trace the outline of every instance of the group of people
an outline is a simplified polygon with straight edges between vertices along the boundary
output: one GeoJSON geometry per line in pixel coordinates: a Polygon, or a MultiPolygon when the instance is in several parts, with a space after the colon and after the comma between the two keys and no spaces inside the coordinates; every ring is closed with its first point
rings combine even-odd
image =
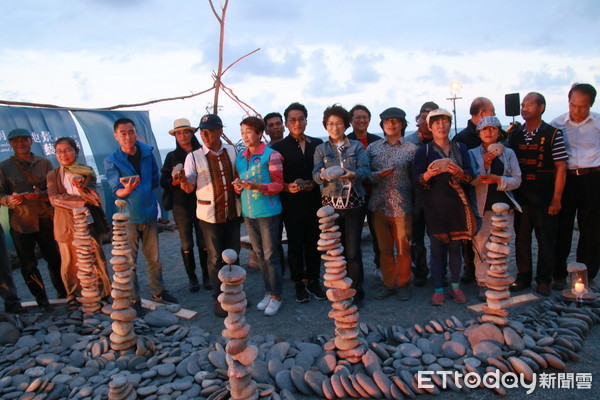
{"type": "MultiPolygon", "coordinates": [[[[19,128],[9,132],[7,139],[15,154],[0,164],[0,204],[9,209],[10,232],[17,254],[22,276],[40,309],[45,312],[52,311],[42,276],[37,266],[36,243],[47,263],[50,277],[58,298],[68,299],[67,308],[73,310],[79,307],[77,298],[82,295],[77,272],[78,256],[74,242],[87,236],[95,260],[94,264],[98,287],[99,299],[109,301],[111,286],[105,255],[102,249],[102,236],[110,232],[110,226],[104,213],[101,200],[96,191],[96,175],[92,168],[78,162],[79,147],[73,138],[63,137],[56,140],[54,146],[59,166],[55,169],[49,160],[32,152],[32,132],[19,128]],[[73,209],[86,207],[88,231],[84,233],[75,232],[73,209]]],[[[176,302],[176,298],[165,290],[158,250],[157,200],[153,193],[159,183],[159,171],[150,146],[138,141],[134,121],[124,118],[114,122],[114,136],[120,147],[104,161],[106,174],[113,195],[126,201],[130,218],[127,225],[133,260],[136,261],[140,239],[146,262],[153,301],[176,302]]],[[[0,292],[4,299],[5,311],[13,313],[24,312],[17,294],[7,253],[3,229],[0,229],[0,292]]],[[[134,276],[135,293],[131,302],[138,312],[142,312],[137,275],[134,276]]]]}
{"type": "MultiPolygon", "coordinates": [[[[399,300],[409,300],[412,286],[424,286],[430,273],[434,289],[430,304],[442,306],[447,292],[456,304],[468,301],[459,284],[476,280],[484,299],[489,261],[486,248],[493,217],[492,205],[499,202],[509,205],[509,231],[514,227],[518,275],[511,291],[527,290],[533,281],[532,230],[537,238],[536,292],[546,295],[565,286],[575,215],[580,229],[576,259],[587,266],[591,281],[598,273],[600,254],[600,114],[590,112],[597,92],[592,85],[577,83],[568,91],[569,111],[548,124],[541,119],[546,107],[544,96],[533,91],[524,97],[520,108],[524,124],[512,124],[505,132],[489,99],[480,96],[472,102],[467,128],[450,139],[453,115],[433,102],[425,102],[416,117],[417,131],[405,136],[408,124],[404,110],[392,106],[379,114],[383,137],[368,132],[372,112],[361,104],[347,110],[338,103],[326,108],[321,121],[329,139],[325,141],[306,135],[308,111],[301,103],[291,103],[284,112],[244,118],[239,125],[245,149],[237,153],[233,145],[222,142],[223,123],[217,114],[205,114],[196,128],[185,117],[176,120],[170,134],[175,137],[176,149],[168,154],[160,173],[149,146],[139,141],[133,120],[121,119],[114,123],[114,136],[120,146],[105,162],[106,176],[115,197],[126,200],[129,214],[129,239],[135,256],[141,239],[154,300],[176,302],[164,288],[157,244],[157,200],[152,191],[160,185],[164,189],[163,206],[171,211],[180,234],[182,260],[192,293],[200,289],[195,263],[194,245],[198,248],[204,289],[212,290],[215,315],[226,316],[217,299],[221,291],[218,276],[223,249],[240,250],[240,226],[242,219],[264,281],[264,297],[255,306],[267,316],[277,315],[282,305],[283,283],[282,234],[284,226],[287,239],[287,263],[298,303],[326,298],[321,282],[318,209],[325,204],[335,208],[339,230],[328,235],[340,240],[346,265],[345,275],[351,278],[355,304],[361,307],[365,297],[361,236],[366,216],[372,239],[376,264],[382,279],[382,287],[373,295],[377,300],[396,295],[399,300]],[[429,236],[429,263],[424,234],[429,236]]],[[[57,294],[76,302],[77,289],[75,258],[70,242],[73,236],[69,223],[52,224],[52,217],[68,221],[68,205],[90,207],[90,230],[98,240],[98,268],[106,270],[98,236],[108,229],[95,190],[93,172],[76,163],[77,145],[66,137],[56,141],[56,152],[60,167],[53,170],[48,160],[31,154],[31,133],[17,128],[7,137],[16,154],[0,164],[0,204],[10,208],[11,231],[25,281],[41,307],[50,307],[31,247],[37,241],[48,264],[57,294]],[[46,232],[54,234],[60,253],[46,232]]],[[[13,282],[4,298],[7,311],[18,304],[13,282]]],[[[102,295],[108,295],[109,279],[100,271],[99,278],[102,295]]]]}

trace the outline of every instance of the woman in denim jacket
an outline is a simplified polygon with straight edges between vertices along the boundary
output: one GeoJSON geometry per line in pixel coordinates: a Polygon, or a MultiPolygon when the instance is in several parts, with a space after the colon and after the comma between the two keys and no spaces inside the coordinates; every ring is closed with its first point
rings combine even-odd
{"type": "Polygon", "coordinates": [[[315,151],[314,160],[313,178],[316,183],[322,185],[322,204],[334,207],[340,216],[336,221],[340,228],[342,243],[347,264],[348,277],[352,279],[352,286],[357,292],[355,296],[355,302],[359,307],[363,304],[364,294],[363,285],[364,275],[361,246],[361,240],[362,230],[366,213],[365,196],[365,191],[360,183],[367,177],[370,172],[368,158],[362,145],[359,141],[349,140],[344,133],[350,125],[350,113],[340,105],[335,104],[325,109],[323,117],[323,124],[329,134],[329,140],[318,146],[315,151]],[[334,179],[321,176],[324,169],[335,166],[343,168],[344,174],[334,179]]]}
{"type": "Polygon", "coordinates": [[[473,149],[469,150],[473,168],[478,177],[470,183],[475,187],[476,201],[475,213],[482,221],[481,227],[472,241],[475,254],[475,273],[477,282],[479,286],[479,292],[478,296],[481,301],[485,300],[486,279],[489,266],[487,259],[487,253],[486,244],[490,237],[491,225],[491,219],[494,213],[491,209],[492,203],[503,202],[509,205],[510,209],[508,225],[513,232],[514,210],[521,211],[521,207],[517,202],[512,192],[521,185],[521,172],[517,158],[513,150],[509,148],[504,148],[502,153],[498,154],[491,150],[490,146],[499,141],[501,124],[495,116],[487,116],[478,122],[477,131],[482,141],[482,145],[473,149]]]}

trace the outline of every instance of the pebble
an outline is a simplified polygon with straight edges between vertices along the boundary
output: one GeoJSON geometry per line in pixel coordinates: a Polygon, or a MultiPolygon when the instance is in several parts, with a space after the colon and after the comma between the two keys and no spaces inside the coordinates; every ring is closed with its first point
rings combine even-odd
{"type": "Polygon", "coordinates": [[[169,327],[178,323],[179,319],[174,315],[170,312],[166,310],[154,310],[147,313],[144,317],[145,322],[150,326],[155,327],[169,327]]]}

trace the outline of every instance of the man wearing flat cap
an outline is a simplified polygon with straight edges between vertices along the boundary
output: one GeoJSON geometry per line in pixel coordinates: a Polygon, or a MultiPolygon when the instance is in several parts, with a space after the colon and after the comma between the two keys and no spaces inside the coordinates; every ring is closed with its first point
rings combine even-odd
{"type": "Polygon", "coordinates": [[[366,151],[369,160],[371,172],[369,180],[372,184],[372,192],[368,207],[373,212],[373,223],[378,241],[380,257],[380,266],[383,277],[383,288],[374,296],[378,299],[383,299],[397,293],[398,300],[408,300],[410,296],[409,286],[411,277],[411,258],[410,243],[412,227],[411,216],[413,209],[413,198],[411,178],[411,170],[413,159],[417,149],[416,145],[405,141],[403,137],[407,124],[405,111],[393,106],[380,113],[381,125],[386,137],[369,145],[366,151]]]}
{"type": "Polygon", "coordinates": [[[195,190],[196,198],[196,215],[199,220],[206,244],[208,253],[208,270],[213,289],[214,306],[213,310],[214,314],[220,317],[225,317],[228,313],[223,310],[216,298],[221,292],[218,271],[224,264],[221,254],[224,249],[232,249],[239,253],[240,247],[240,206],[232,183],[235,178],[235,167],[236,153],[234,147],[222,142],[223,125],[220,117],[215,114],[207,114],[202,117],[198,127],[203,144],[201,148],[187,155],[184,166],[185,173],[180,180],[181,188],[189,194],[195,190]]]}
{"type": "Polygon", "coordinates": [[[51,280],[57,292],[57,298],[66,298],[66,291],[61,277],[60,268],[61,262],[59,250],[54,239],[52,218],[53,214],[46,190],[46,176],[48,172],[54,169],[50,161],[31,152],[32,142],[32,135],[27,129],[14,129],[9,133],[7,138],[15,154],[0,164],[0,204],[9,208],[10,231],[18,256],[22,274],[26,284],[42,310],[48,311],[52,309],[49,302],[41,275],[37,267],[37,260],[35,254],[35,245],[38,244],[44,258],[47,262],[51,280]]]}

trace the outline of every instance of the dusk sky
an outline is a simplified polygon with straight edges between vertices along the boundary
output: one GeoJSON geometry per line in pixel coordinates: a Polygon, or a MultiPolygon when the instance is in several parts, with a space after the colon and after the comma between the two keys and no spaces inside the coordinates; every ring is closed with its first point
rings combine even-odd
{"type": "MultiPolygon", "coordinates": [[[[370,108],[374,116],[369,131],[380,132],[378,114],[390,105],[407,111],[410,131],[415,129],[414,118],[423,102],[432,100],[451,111],[450,82],[459,80],[463,85],[457,102],[458,126],[466,126],[470,102],[477,96],[490,97],[503,124],[513,120],[504,116],[504,93],[538,91],[545,95],[548,105],[544,118],[548,121],[567,110],[567,91],[574,81],[600,85],[600,0],[561,1],[557,0],[428,1],[374,0],[230,0],[226,28],[225,65],[257,48],[262,49],[234,66],[223,79],[239,98],[263,115],[271,111],[282,111],[293,101],[303,102],[309,110],[307,135],[326,136],[321,120],[324,108],[337,102],[348,108],[359,102],[370,108]]],[[[217,68],[218,24],[206,0],[24,0],[5,3],[0,18],[0,99],[55,104],[69,107],[94,108],[191,94],[212,87],[211,71],[217,68]]],[[[196,125],[213,99],[212,93],[183,101],[174,101],[139,108],[149,110],[153,130],[160,148],[174,148],[174,139],[167,133],[176,118],[187,117],[196,125]]],[[[226,134],[236,142],[239,137],[239,123],[245,111],[221,94],[222,115],[226,134]]]]}

